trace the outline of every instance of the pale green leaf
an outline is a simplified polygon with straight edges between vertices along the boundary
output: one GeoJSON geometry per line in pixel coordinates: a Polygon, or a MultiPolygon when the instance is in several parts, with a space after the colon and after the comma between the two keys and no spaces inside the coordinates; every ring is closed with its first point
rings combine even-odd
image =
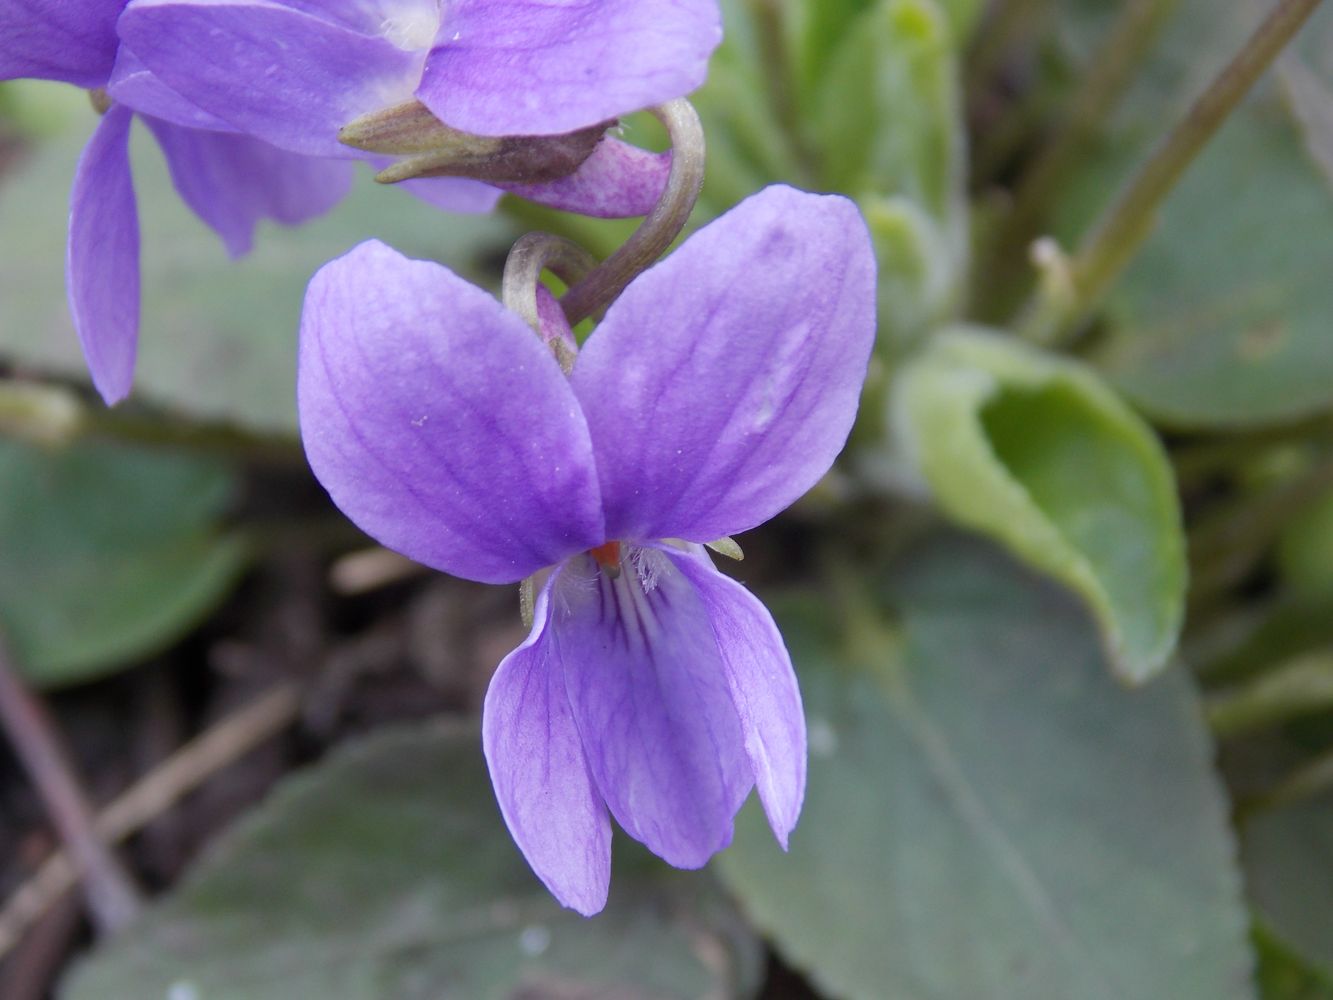
{"type": "Polygon", "coordinates": [[[1075,590],[1095,612],[1115,672],[1126,682],[1141,682],[1167,665],[1181,628],[1187,574],[1180,512],[1169,462],[1151,430],[1086,367],[979,329],[955,329],[941,334],[926,351],[904,369],[896,385],[894,423],[899,436],[945,512],[957,522],[999,540],[1025,560],[1075,590]]]}

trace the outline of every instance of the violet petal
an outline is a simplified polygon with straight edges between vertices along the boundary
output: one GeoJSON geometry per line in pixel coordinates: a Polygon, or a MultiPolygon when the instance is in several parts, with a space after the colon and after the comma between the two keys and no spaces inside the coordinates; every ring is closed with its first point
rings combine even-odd
{"type": "Polygon", "coordinates": [[[66,285],[71,314],[94,384],[109,406],[124,398],[131,390],[137,346],[139,315],[139,232],[136,202],[128,156],[128,141],[133,112],[117,104],[103,116],[81,156],[76,171],[71,200],[66,265],[66,285]]]}
{"type": "Polygon", "coordinates": [[[526,641],[502,661],[487,690],[483,716],[483,745],[498,802],[511,834],[536,874],[561,903],[589,917],[604,908],[609,888],[611,861],[611,829],[607,810],[591,779],[565,691],[563,669],[550,637],[552,576],[537,598],[534,626],[526,641]]]}
{"type": "Polygon", "coordinates": [[[494,0],[457,0],[447,5],[416,96],[442,120],[453,127],[481,135],[554,134],[572,131],[685,95],[704,82],[708,58],[721,39],[721,18],[716,0],[494,0]]]}
{"type": "Polygon", "coordinates": [[[502,183],[496,185],[519,197],[565,211],[601,218],[618,218],[648,215],[660,198],[669,176],[671,153],[653,153],[611,137],[603,139],[575,173],[555,181],[526,185],[502,183]]]}
{"type": "Polygon", "coordinates": [[[113,67],[118,43],[114,26],[126,0],[6,0],[0,7],[0,79],[37,78],[61,81],[87,88],[100,87],[105,83],[113,67]]]}
{"type": "Polygon", "coordinates": [[[874,260],[866,227],[852,201],[774,186],[756,194],[689,238],[677,251],[633,281],[583,347],[571,377],[592,434],[606,512],[608,537],[627,539],[678,537],[700,542],[750,529],[784,509],[819,480],[841,449],[852,426],[874,336],[874,260]]]}
{"type": "Polygon", "coordinates": [[[215,131],[236,131],[233,126],[214,115],[200,109],[172,90],[149,70],[128,48],[121,46],[107,88],[108,94],[114,101],[127,105],[139,113],[152,116],[178,125],[215,131]]]}
{"type": "Polygon", "coordinates": [[[352,152],[336,140],[339,128],[362,114],[409,98],[420,72],[422,54],[401,50],[383,37],[362,34],[313,14],[258,0],[242,0],[199,3],[186,0],[134,0],[119,21],[120,37],[162,81],[189,101],[243,131],[287,150],[308,155],[349,156],[352,152]]]}
{"type": "Polygon", "coordinates": [[[804,796],[807,764],[806,728],[799,689],[788,652],[774,621],[762,603],[742,585],[719,572],[704,552],[693,556],[662,549],[699,593],[717,642],[758,791],[775,836],[784,849],[799,816],[804,796]]]}
{"type": "Polygon", "coordinates": [[[591,773],[606,804],[625,831],[677,868],[698,868],[731,841],[734,816],[753,783],[739,723],[705,605],[687,578],[661,553],[651,548],[625,551],[621,576],[611,581],[586,554],[574,557],[563,569],[551,596],[555,606],[551,630],[591,773]]]}
{"type": "Polygon", "coordinates": [[[448,211],[469,214],[485,214],[492,211],[503,193],[497,188],[474,179],[455,177],[427,177],[408,180],[396,183],[394,187],[401,188],[431,206],[448,211]]]}
{"type": "Polygon", "coordinates": [[[144,117],[164,152],[176,190],[191,209],[219,234],[233,258],[247,253],[252,248],[254,227],[261,218],[294,225],[316,217],[331,209],[350,189],[354,165],[346,161],[300,156],[244,135],[204,131],[144,117]]]}
{"type": "Polygon", "coordinates": [[[604,540],[599,494],[586,425],[570,387],[551,354],[529,328],[487,294],[436,263],[409,260],[378,241],[369,241],[322,268],[309,283],[302,320],[298,373],[298,405],[302,434],[310,465],[337,505],[366,532],[386,545],[437,569],[482,582],[513,582],[604,540]]]}

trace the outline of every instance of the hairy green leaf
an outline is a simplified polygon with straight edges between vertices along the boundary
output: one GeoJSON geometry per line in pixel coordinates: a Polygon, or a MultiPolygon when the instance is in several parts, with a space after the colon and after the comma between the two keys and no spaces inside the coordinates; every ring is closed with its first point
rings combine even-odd
{"type": "Polygon", "coordinates": [[[1176,670],[1148,688],[1126,690],[1102,670],[1094,628],[1067,595],[976,542],[953,539],[916,552],[895,575],[901,631],[892,631],[872,612],[839,624],[821,603],[794,604],[778,615],[800,673],[809,723],[811,764],[805,808],[787,856],[775,847],[759,810],[743,810],[735,842],[720,858],[720,870],[745,908],[790,962],[806,971],[826,994],[852,1000],[984,998],[988,1000],[1251,1000],[1246,914],[1223,795],[1211,763],[1212,751],[1187,674],[1176,670]]]}
{"type": "Polygon", "coordinates": [[[142,1000],[146,997],[193,997],[199,1000],[556,1000],[598,997],[644,1000],[750,997],[762,971],[758,944],[703,873],[676,873],[640,851],[618,851],[610,902],[605,913],[591,920],[561,908],[531,873],[506,832],[493,798],[475,729],[438,725],[377,733],[287,782],[258,811],[222,838],[168,899],[76,970],[63,995],[68,1000],[142,1000]]]}

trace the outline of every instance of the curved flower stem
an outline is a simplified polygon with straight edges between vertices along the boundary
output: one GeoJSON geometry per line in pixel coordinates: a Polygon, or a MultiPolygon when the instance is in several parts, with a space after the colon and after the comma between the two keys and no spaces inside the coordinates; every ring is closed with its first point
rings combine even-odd
{"type": "Polygon", "coordinates": [[[542,271],[549,269],[571,288],[599,265],[596,259],[580,245],[563,237],[543,232],[531,232],[519,239],[511,249],[506,260],[502,282],[502,298],[506,308],[516,313],[535,329],[540,326],[536,290],[542,271]]]}
{"type": "Polygon", "coordinates": [[[685,226],[702,187],[705,156],[705,143],[702,125],[692,105],[681,97],[651,110],[666,129],[671,141],[672,160],[667,184],[658,204],[625,244],[569,290],[561,300],[561,306],[571,326],[603,309],[613,301],[634,277],[658,259],[685,226]]]}
{"type": "Polygon", "coordinates": [[[502,284],[502,299],[506,308],[520,316],[550,347],[565,374],[572,372],[574,354],[569,344],[559,334],[549,335],[542,322],[537,294],[541,273],[548,268],[571,288],[597,267],[597,261],[588,251],[568,239],[544,232],[525,234],[512,248],[506,260],[502,284]]]}
{"type": "Polygon", "coordinates": [[[1281,0],[1191,107],[1185,117],[1169,132],[1084,240],[1072,261],[1073,299],[1068,304],[1035,303],[1024,323],[1026,330],[1035,340],[1057,340],[1097,305],[1152,230],[1158,208],[1191,163],[1290,40],[1318,6],[1322,0],[1281,0]]]}

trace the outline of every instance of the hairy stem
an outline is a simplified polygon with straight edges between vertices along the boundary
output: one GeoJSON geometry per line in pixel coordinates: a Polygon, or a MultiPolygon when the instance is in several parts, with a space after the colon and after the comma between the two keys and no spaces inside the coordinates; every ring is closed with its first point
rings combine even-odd
{"type": "Polygon", "coordinates": [[[569,290],[561,300],[561,306],[571,326],[597,313],[611,303],[635,277],[659,258],[685,226],[702,187],[705,156],[705,142],[701,123],[692,105],[682,97],[652,110],[670,136],[672,157],[669,176],[663,195],[653,210],[628,241],[569,290]]]}

